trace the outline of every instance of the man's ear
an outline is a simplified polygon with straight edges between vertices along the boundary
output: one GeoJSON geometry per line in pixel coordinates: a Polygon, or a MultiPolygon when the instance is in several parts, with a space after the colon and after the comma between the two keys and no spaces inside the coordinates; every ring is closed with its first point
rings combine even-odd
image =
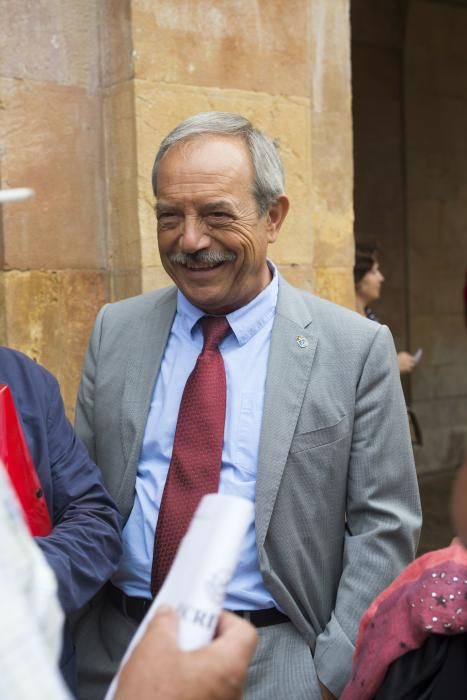
{"type": "Polygon", "coordinates": [[[289,209],[289,200],[286,194],[279,195],[271,206],[267,214],[267,222],[268,242],[271,243],[275,242],[282,224],[286,217],[289,209]]]}

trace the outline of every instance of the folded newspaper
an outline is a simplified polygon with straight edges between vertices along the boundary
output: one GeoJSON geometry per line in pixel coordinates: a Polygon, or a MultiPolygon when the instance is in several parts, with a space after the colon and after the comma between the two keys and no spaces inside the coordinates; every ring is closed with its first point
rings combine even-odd
{"type": "MultiPolygon", "coordinates": [[[[236,568],[245,534],[251,521],[254,507],[251,502],[238,497],[219,494],[210,494],[203,497],[197,509],[187,532],[180,545],[175,559],[164,584],[134,636],[120,665],[120,670],[144,634],[148,624],[161,604],[169,605],[177,610],[179,619],[178,642],[181,649],[187,651],[202,647],[213,638],[224,600],[226,589],[236,568]]],[[[105,700],[113,700],[117,685],[118,673],[106,694],[105,700]]]]}

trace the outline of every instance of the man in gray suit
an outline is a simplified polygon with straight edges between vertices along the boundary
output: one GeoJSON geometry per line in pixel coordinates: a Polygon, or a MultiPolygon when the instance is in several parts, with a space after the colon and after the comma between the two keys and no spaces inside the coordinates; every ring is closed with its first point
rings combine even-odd
{"type": "Polygon", "coordinates": [[[86,356],[77,409],[77,429],[104,475],[105,480],[125,519],[123,559],[111,583],[82,617],[76,629],[83,699],[100,698],[150,600],[153,551],[156,562],[159,552],[155,531],[168,471],[183,389],[203,344],[199,320],[205,316],[226,316],[230,330],[219,347],[226,373],[226,412],[218,490],[254,500],[255,511],[239,565],[227,593],[226,607],[251,620],[258,627],[259,643],[249,674],[245,697],[249,700],[303,700],[338,697],[349,676],[359,618],[372,600],[414,556],[420,525],[420,506],[406,413],[390,330],[288,284],[267,257],[268,246],[275,241],[288,210],[280,158],[272,141],[239,115],[204,112],[181,123],[162,141],[153,169],[159,249],[163,265],[176,286],[108,305],[99,313],[86,356]]]}

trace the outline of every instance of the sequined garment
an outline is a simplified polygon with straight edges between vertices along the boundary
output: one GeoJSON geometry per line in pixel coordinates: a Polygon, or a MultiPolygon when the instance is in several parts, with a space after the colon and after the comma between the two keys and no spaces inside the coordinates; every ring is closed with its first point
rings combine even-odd
{"type": "Polygon", "coordinates": [[[370,700],[378,690],[390,665],[398,658],[409,651],[420,648],[430,634],[460,634],[467,631],[467,550],[456,540],[451,546],[427,554],[417,559],[404,570],[387,589],[380,594],[366,612],[361,620],[353,662],[352,677],[341,696],[341,700],[370,700]]]}

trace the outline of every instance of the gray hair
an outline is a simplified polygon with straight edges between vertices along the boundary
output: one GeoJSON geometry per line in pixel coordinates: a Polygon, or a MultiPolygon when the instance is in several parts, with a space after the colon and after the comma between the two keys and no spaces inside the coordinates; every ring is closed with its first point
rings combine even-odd
{"type": "Polygon", "coordinates": [[[156,156],[152,172],[152,184],[154,193],[157,197],[157,178],[161,161],[172,146],[178,143],[196,138],[206,134],[240,137],[246,145],[251,158],[254,173],[253,184],[253,194],[256,200],[260,216],[265,214],[278,196],[284,192],[284,177],[283,168],[276,143],[262,132],[255,128],[248,119],[238,114],[223,112],[205,112],[194,115],[183,121],[168,134],[161,143],[156,156]]]}

